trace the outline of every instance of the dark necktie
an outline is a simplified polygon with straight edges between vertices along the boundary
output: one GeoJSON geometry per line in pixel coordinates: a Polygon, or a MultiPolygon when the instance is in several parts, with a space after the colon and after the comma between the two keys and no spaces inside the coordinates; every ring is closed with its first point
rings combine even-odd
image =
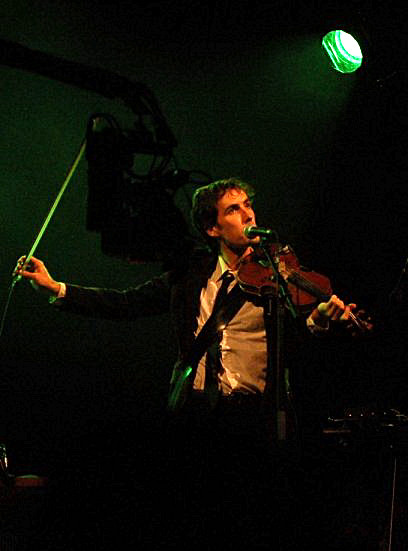
{"type": "MultiPolygon", "coordinates": [[[[217,337],[208,349],[207,351],[205,371],[205,389],[208,395],[209,400],[212,407],[215,405],[218,395],[218,375],[221,364],[221,353],[220,346],[222,338],[222,329],[220,327],[217,337]]],[[[225,303],[228,292],[228,288],[234,277],[232,273],[227,270],[222,276],[222,283],[215,299],[214,306],[210,317],[214,317],[218,313],[225,303]]]]}

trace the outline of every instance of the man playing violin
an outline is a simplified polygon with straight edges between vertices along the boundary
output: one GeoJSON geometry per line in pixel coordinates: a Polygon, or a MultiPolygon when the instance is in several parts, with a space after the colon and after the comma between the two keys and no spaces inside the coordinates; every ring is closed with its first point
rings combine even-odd
{"type": "MultiPolygon", "coordinates": [[[[27,269],[21,270],[25,258],[20,259],[15,272],[31,282],[35,288],[45,291],[60,310],[82,315],[112,319],[136,320],[144,316],[170,312],[178,345],[178,357],[172,377],[172,388],[184,374],[187,390],[175,395],[172,410],[187,412],[171,434],[170,447],[178,448],[170,467],[175,487],[180,484],[184,491],[179,501],[168,504],[175,516],[169,530],[168,538],[213,538],[213,543],[226,536],[231,543],[250,539],[253,544],[269,541],[288,509],[279,501],[280,514],[276,514],[276,501],[272,504],[269,500],[282,473],[278,464],[271,475],[271,453],[264,448],[266,440],[259,429],[260,419],[259,414],[267,376],[267,349],[263,297],[246,296],[236,313],[225,326],[218,328],[216,347],[213,341],[207,343],[205,351],[191,367],[191,357],[195,339],[211,315],[217,294],[227,273],[232,274],[229,291],[237,285],[236,274],[240,261],[252,253],[260,238],[250,239],[244,233],[245,227],[257,225],[252,205],[253,191],[249,185],[234,178],[214,182],[197,190],[193,197],[192,221],[212,251],[194,251],[190,258],[176,268],[137,287],[123,291],[89,288],[59,282],[52,278],[42,261],[33,257],[27,269]],[[210,401],[210,392],[215,393],[217,398],[210,401]],[[179,410],[177,400],[183,401],[183,407],[179,410]]],[[[331,324],[346,323],[356,304],[346,304],[333,294],[326,302],[320,302],[305,318],[305,332],[312,335],[329,333],[331,324]]],[[[293,534],[285,534],[282,538],[282,549],[293,534]]]]}

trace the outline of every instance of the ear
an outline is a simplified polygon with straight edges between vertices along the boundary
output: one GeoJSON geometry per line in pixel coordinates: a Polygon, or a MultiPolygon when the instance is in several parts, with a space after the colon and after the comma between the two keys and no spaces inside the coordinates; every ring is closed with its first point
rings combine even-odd
{"type": "Polygon", "coordinates": [[[206,233],[211,237],[219,237],[220,234],[219,231],[218,227],[216,225],[211,228],[206,230],[206,233]]]}

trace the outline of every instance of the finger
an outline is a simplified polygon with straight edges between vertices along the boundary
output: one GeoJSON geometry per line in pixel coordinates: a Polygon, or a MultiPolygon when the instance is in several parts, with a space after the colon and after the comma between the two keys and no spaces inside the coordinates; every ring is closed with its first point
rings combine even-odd
{"type": "Polygon", "coordinates": [[[328,319],[335,320],[336,318],[337,307],[334,305],[330,305],[325,309],[324,316],[325,317],[328,319]]]}
{"type": "MultiPolygon", "coordinates": [[[[349,320],[350,311],[348,307],[347,306],[343,313],[339,316],[339,321],[344,322],[350,321],[349,320]]],[[[350,325],[352,325],[351,323],[350,325]]]]}
{"type": "Polygon", "coordinates": [[[340,321],[346,321],[349,319],[351,311],[356,307],[356,304],[352,303],[349,304],[344,307],[344,311],[340,318],[340,321]]]}
{"type": "Polygon", "coordinates": [[[30,263],[26,266],[18,264],[11,275],[15,276],[17,275],[22,276],[27,273],[34,273],[34,269],[30,263]]]}
{"type": "Polygon", "coordinates": [[[332,320],[337,320],[341,314],[343,310],[339,310],[339,307],[335,304],[328,304],[324,316],[332,320]]]}
{"type": "Polygon", "coordinates": [[[18,275],[20,275],[24,278],[32,280],[37,279],[37,273],[26,270],[20,270],[18,273],[18,275]]]}
{"type": "Polygon", "coordinates": [[[25,256],[21,256],[17,261],[17,263],[13,271],[13,275],[17,274],[16,273],[23,265],[26,257],[25,256]]]}
{"type": "Polygon", "coordinates": [[[340,321],[347,320],[348,318],[348,314],[346,314],[346,310],[342,308],[338,307],[336,310],[333,314],[332,318],[330,318],[334,321],[340,321]]]}
{"type": "Polygon", "coordinates": [[[35,269],[40,269],[44,264],[42,261],[37,258],[32,256],[28,264],[32,266],[35,269]]]}
{"type": "Polygon", "coordinates": [[[26,256],[23,256],[19,258],[17,262],[17,267],[21,267],[25,264],[27,263],[27,265],[32,261],[27,262],[26,256]]]}
{"type": "Polygon", "coordinates": [[[333,309],[331,319],[335,321],[340,320],[343,314],[344,314],[345,308],[344,302],[337,297],[334,296],[332,300],[333,300],[333,309]]]}
{"type": "Polygon", "coordinates": [[[330,317],[335,314],[338,308],[338,306],[342,304],[342,302],[336,295],[332,295],[329,300],[326,304],[326,311],[327,313],[330,317]]]}

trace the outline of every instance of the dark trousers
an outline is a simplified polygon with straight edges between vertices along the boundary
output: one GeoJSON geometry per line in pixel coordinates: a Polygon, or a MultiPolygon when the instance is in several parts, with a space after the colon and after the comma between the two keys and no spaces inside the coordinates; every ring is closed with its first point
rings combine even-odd
{"type": "Polygon", "coordinates": [[[159,540],[163,548],[184,543],[198,543],[212,549],[221,542],[258,549],[275,549],[281,551],[298,548],[297,543],[300,533],[301,516],[299,494],[299,466],[296,448],[293,443],[277,444],[267,434],[260,409],[260,400],[253,397],[245,397],[229,400],[221,400],[216,409],[211,412],[206,401],[196,396],[179,418],[170,420],[166,429],[166,437],[163,443],[163,459],[159,485],[162,497],[152,532],[159,540]]]}

